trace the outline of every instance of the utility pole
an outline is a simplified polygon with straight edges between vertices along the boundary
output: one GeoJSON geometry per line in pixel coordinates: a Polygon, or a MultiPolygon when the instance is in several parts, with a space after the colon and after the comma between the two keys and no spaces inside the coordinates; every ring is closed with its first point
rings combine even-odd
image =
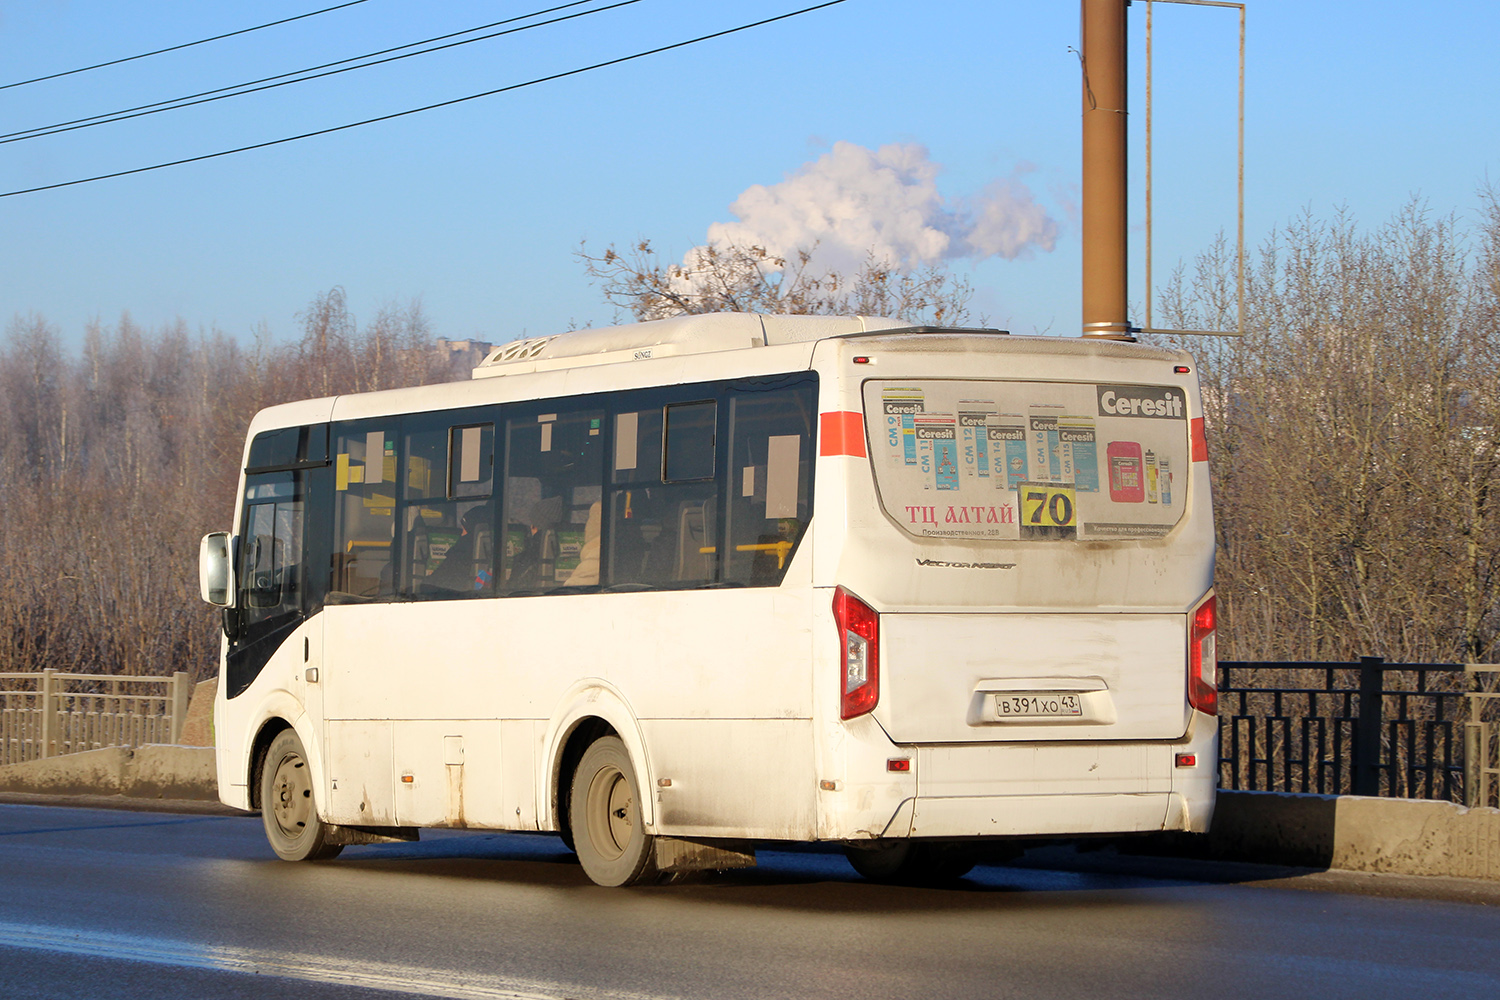
{"type": "Polygon", "coordinates": [[[1133,339],[1127,313],[1127,97],[1126,0],[1081,0],[1082,136],[1082,336],[1112,339],[1133,339]]]}

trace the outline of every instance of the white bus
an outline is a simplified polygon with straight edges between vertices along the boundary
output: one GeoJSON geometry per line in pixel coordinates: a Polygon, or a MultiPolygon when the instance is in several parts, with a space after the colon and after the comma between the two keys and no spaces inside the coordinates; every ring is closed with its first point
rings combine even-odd
{"type": "Polygon", "coordinates": [[[414,838],[421,827],[557,831],[593,881],[620,886],[683,870],[751,865],[756,841],[835,841],[865,876],[906,881],[958,876],[980,856],[1040,838],[1207,829],[1217,775],[1212,520],[1200,400],[1191,356],[1128,342],[1007,336],[1002,331],[914,328],[892,320],[720,314],[576,332],[504,345],[463,382],[291,403],[262,410],[249,427],[234,532],[205,536],[199,568],[204,598],[226,610],[215,718],[220,796],[227,805],[261,811],[271,846],[286,860],[330,858],[345,845],[414,838]]]}

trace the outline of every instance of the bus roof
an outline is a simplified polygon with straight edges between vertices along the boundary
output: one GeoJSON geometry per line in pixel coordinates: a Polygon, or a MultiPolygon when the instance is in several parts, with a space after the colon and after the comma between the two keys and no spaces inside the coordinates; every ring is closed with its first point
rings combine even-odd
{"type": "MultiPolygon", "coordinates": [[[[712,313],[680,316],[662,320],[604,328],[576,330],[550,336],[518,340],[495,348],[473,371],[474,379],[671,356],[697,354],[796,343],[882,331],[917,331],[937,330],[886,317],[779,315],[744,313],[712,313]]],[[[999,334],[1005,332],[985,329],[984,333],[999,334]]]]}

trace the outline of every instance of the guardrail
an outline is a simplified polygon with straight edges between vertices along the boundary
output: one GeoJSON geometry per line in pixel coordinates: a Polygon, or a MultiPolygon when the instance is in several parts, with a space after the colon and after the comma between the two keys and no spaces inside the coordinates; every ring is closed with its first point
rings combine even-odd
{"type": "Polygon", "coordinates": [[[1226,789],[1376,796],[1455,801],[1471,806],[1491,805],[1500,793],[1500,769],[1493,763],[1500,747],[1500,664],[1392,664],[1374,656],[1356,662],[1266,662],[1228,661],[1220,663],[1221,786],[1226,789]]]}
{"type": "Polygon", "coordinates": [[[111,746],[136,746],[179,743],[193,686],[186,672],[154,677],[64,673],[48,670],[26,673],[0,673],[0,766],[111,746]]]}

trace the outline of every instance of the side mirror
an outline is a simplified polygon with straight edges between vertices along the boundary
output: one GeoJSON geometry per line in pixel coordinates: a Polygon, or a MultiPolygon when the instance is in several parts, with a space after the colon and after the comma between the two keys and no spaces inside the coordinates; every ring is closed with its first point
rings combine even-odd
{"type": "Polygon", "coordinates": [[[226,532],[214,532],[204,536],[200,542],[199,563],[200,595],[205,602],[221,608],[233,607],[234,600],[234,579],[231,554],[230,535],[226,532]]]}

